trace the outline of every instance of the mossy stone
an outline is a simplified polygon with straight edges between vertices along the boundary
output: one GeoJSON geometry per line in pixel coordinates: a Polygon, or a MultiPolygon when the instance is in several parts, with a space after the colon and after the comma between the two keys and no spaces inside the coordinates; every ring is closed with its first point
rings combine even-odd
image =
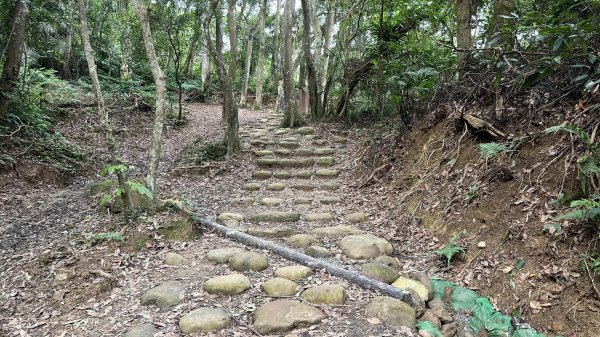
{"type": "Polygon", "coordinates": [[[261,186],[260,183],[252,182],[245,184],[243,187],[244,190],[249,191],[253,191],[260,190],[261,186]]]}
{"type": "Polygon", "coordinates": [[[166,239],[170,241],[181,242],[191,241],[197,239],[198,235],[197,231],[191,223],[184,219],[180,219],[169,223],[165,227],[158,229],[159,233],[166,239]]]}
{"type": "Polygon", "coordinates": [[[299,148],[294,151],[294,154],[297,156],[312,156],[314,152],[314,150],[313,149],[305,148],[299,148]]]}
{"type": "Polygon", "coordinates": [[[346,216],[346,220],[350,222],[355,224],[358,223],[362,223],[367,221],[367,217],[365,213],[361,212],[357,212],[349,214],[346,216]]]}
{"type": "Polygon", "coordinates": [[[261,284],[261,288],[264,293],[269,296],[279,297],[284,296],[293,296],[297,293],[298,284],[291,280],[279,277],[269,279],[261,284]]]}
{"type": "Polygon", "coordinates": [[[313,273],[311,269],[305,266],[301,265],[293,265],[291,266],[285,266],[277,269],[274,273],[275,276],[283,278],[294,281],[301,280],[313,275],[313,273]]]}
{"type": "Polygon", "coordinates": [[[268,267],[268,263],[267,258],[263,255],[259,253],[253,252],[244,252],[235,255],[231,257],[229,261],[229,265],[232,270],[239,271],[262,271],[268,267]]]}
{"type": "Polygon", "coordinates": [[[286,189],[287,187],[287,185],[282,183],[272,183],[268,185],[267,186],[267,190],[274,191],[281,191],[286,189]]]}
{"type": "Polygon", "coordinates": [[[330,169],[320,169],[315,172],[315,173],[317,177],[324,178],[328,178],[335,177],[339,175],[339,171],[338,170],[330,169]]]}
{"type": "Polygon", "coordinates": [[[310,205],[312,202],[312,200],[308,198],[304,197],[299,197],[294,199],[293,198],[293,203],[297,205],[310,205]]]}
{"type": "Polygon", "coordinates": [[[241,274],[230,274],[215,277],[208,280],[203,284],[203,289],[210,294],[231,295],[236,295],[241,293],[251,288],[250,280],[245,276],[241,274]]]}
{"type": "Polygon", "coordinates": [[[106,181],[97,182],[93,184],[90,188],[90,194],[91,196],[95,196],[101,193],[111,193],[112,191],[117,185],[116,181],[112,180],[104,180],[106,181]]]}
{"type": "Polygon", "coordinates": [[[310,179],[312,176],[312,171],[308,170],[301,170],[303,171],[298,171],[295,175],[296,178],[303,179],[310,179]]]}
{"type": "Polygon", "coordinates": [[[296,212],[287,212],[271,211],[269,212],[262,212],[253,214],[249,216],[249,220],[253,222],[297,222],[300,218],[300,213],[296,212]]]}
{"type": "Polygon", "coordinates": [[[263,205],[269,206],[278,205],[284,202],[284,200],[280,198],[264,198],[262,199],[261,199],[260,203],[263,205]]]}
{"type": "Polygon", "coordinates": [[[400,276],[397,270],[384,264],[377,262],[371,262],[363,265],[361,269],[362,274],[369,277],[385,283],[391,284],[400,276]]]}
{"type": "Polygon", "coordinates": [[[290,172],[286,171],[278,171],[273,174],[274,177],[278,179],[287,179],[291,178],[292,174],[290,172]]]}
{"type": "Polygon", "coordinates": [[[252,177],[256,179],[267,179],[271,178],[272,174],[272,172],[268,171],[256,171],[252,173],[252,177]]]}
{"type": "Polygon", "coordinates": [[[276,165],[278,161],[276,159],[270,158],[260,158],[256,160],[256,164],[261,167],[269,167],[274,166],[276,165]]]}
{"type": "Polygon", "coordinates": [[[293,247],[298,248],[305,248],[315,244],[318,242],[318,239],[312,235],[306,234],[297,234],[286,239],[286,243],[293,247]]]}
{"type": "Polygon", "coordinates": [[[335,285],[325,284],[323,285],[315,286],[305,290],[300,295],[301,298],[306,301],[315,304],[327,304],[340,305],[344,303],[346,296],[345,289],[340,285],[335,285]]]}
{"type": "Polygon", "coordinates": [[[181,317],[179,321],[179,328],[183,334],[204,333],[209,333],[209,332],[222,329],[230,325],[232,320],[230,316],[223,310],[218,308],[203,307],[194,310],[181,317]]]}
{"type": "Polygon", "coordinates": [[[317,159],[316,163],[320,166],[329,166],[334,164],[335,160],[333,157],[321,157],[317,159]]]}

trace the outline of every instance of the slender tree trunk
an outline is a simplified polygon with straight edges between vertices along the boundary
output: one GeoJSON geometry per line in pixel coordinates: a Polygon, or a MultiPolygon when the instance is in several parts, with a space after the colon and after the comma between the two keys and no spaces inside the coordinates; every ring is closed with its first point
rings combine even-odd
{"type": "MultiPolygon", "coordinates": [[[[335,0],[329,1],[328,11],[325,24],[324,35],[323,51],[322,58],[322,64],[320,74],[320,78],[321,88],[325,88],[327,79],[327,75],[330,57],[331,39],[332,33],[335,17],[335,0]]],[[[323,92],[322,102],[325,104],[325,96],[323,92]]]]}
{"type": "Polygon", "coordinates": [[[141,27],[145,47],[150,66],[153,76],[156,88],[156,107],[149,162],[149,170],[146,179],[147,187],[156,194],[156,182],[159,166],[164,127],[165,115],[166,111],[165,106],[165,97],[166,93],[165,76],[160,67],[156,54],[153,41],[148,17],[147,8],[140,3],[140,0],[133,0],[135,8],[141,27]]]}
{"type": "Polygon", "coordinates": [[[259,50],[257,62],[256,77],[256,89],[255,96],[254,109],[262,109],[262,95],[263,91],[264,71],[264,62],[265,40],[265,20],[266,14],[267,0],[263,0],[261,6],[259,17],[258,32],[259,30],[259,50]]]}
{"type": "MultiPolygon", "coordinates": [[[[121,163],[117,155],[117,143],[114,137],[112,129],[109,120],[108,110],[106,109],[100,84],[97,73],[97,67],[95,62],[94,53],[90,41],[85,0],[78,0],[78,4],[80,16],[80,22],[82,41],[86,58],[93,91],[96,99],[98,112],[100,119],[100,123],[105,134],[105,139],[112,165],[121,163]]],[[[119,187],[124,191],[121,196],[125,211],[127,213],[131,204],[129,199],[130,193],[129,189],[126,183],[125,173],[121,171],[116,171],[117,179],[119,187]]]]}
{"type": "Polygon", "coordinates": [[[300,124],[298,113],[293,95],[294,95],[293,84],[293,61],[292,57],[293,47],[293,16],[295,0],[285,0],[284,15],[284,34],[283,57],[282,75],[283,81],[284,103],[284,117],[282,121],[282,127],[294,127],[300,124]]]}
{"type": "Polygon", "coordinates": [[[120,33],[120,45],[122,58],[121,71],[121,77],[126,80],[131,79],[132,73],[131,65],[132,61],[131,53],[132,49],[131,42],[131,36],[129,26],[129,0],[119,0],[119,11],[120,33]]]}
{"type": "Polygon", "coordinates": [[[456,0],[457,33],[457,46],[458,50],[457,55],[457,65],[459,72],[459,76],[463,76],[470,54],[469,50],[472,46],[471,17],[471,12],[472,0],[456,0]]]}
{"type": "Polygon", "coordinates": [[[187,56],[184,65],[184,72],[188,79],[193,79],[194,75],[193,72],[194,62],[196,51],[196,47],[197,43],[200,38],[201,34],[201,13],[199,9],[197,9],[195,14],[194,29],[187,56]]]}
{"type": "Polygon", "coordinates": [[[273,49],[271,57],[271,65],[270,76],[269,78],[271,87],[278,83],[277,80],[277,76],[279,73],[278,68],[278,63],[280,59],[280,32],[281,20],[280,16],[281,0],[276,0],[275,13],[274,27],[273,40],[273,49]]]}
{"type": "Polygon", "coordinates": [[[311,49],[311,16],[313,15],[310,10],[309,0],[301,0],[303,15],[304,36],[303,40],[304,50],[304,56],[306,64],[309,94],[309,100],[311,115],[314,119],[320,118],[320,98],[318,90],[318,75],[315,66],[314,58],[311,49]]]}
{"type": "Polygon", "coordinates": [[[492,19],[491,17],[488,33],[488,41],[498,37],[497,45],[501,45],[503,49],[509,51],[513,49],[514,41],[515,38],[512,30],[506,28],[512,26],[516,23],[515,19],[508,18],[515,10],[515,5],[514,0],[495,0],[493,4],[492,13],[492,19]]]}
{"type": "Polygon", "coordinates": [[[60,73],[61,78],[66,79],[72,79],[71,69],[72,49],[73,25],[72,27],[73,11],[74,6],[73,6],[70,0],[67,0],[66,3],[68,10],[67,14],[68,18],[68,21],[66,25],[65,40],[64,47],[62,51],[62,67],[60,73]]]}
{"type": "MultiPolygon", "coordinates": [[[[235,20],[235,12],[236,0],[228,0],[227,20],[229,32],[230,52],[230,57],[229,70],[226,77],[227,86],[228,104],[229,106],[227,120],[227,131],[226,135],[227,149],[227,153],[230,155],[239,152],[241,149],[241,144],[238,133],[239,129],[238,111],[238,107],[235,100],[234,89],[233,85],[236,74],[237,66],[237,24],[235,20]]],[[[245,6],[245,0],[242,6],[242,13],[245,6]]]]}
{"type": "Polygon", "coordinates": [[[0,79],[0,121],[4,119],[7,113],[10,103],[10,101],[18,80],[22,57],[24,51],[28,13],[27,0],[17,0],[13,17],[12,33],[9,38],[6,48],[5,59],[2,76],[0,79]]]}
{"type": "Polygon", "coordinates": [[[201,73],[202,91],[204,92],[209,89],[210,71],[210,62],[208,50],[208,46],[206,42],[206,39],[210,39],[210,36],[206,36],[205,39],[203,48],[201,52],[201,73]]]}
{"type": "Polygon", "coordinates": [[[255,33],[252,29],[249,35],[247,44],[246,49],[246,55],[243,84],[242,87],[242,91],[240,95],[240,106],[244,106],[246,105],[248,90],[252,56],[253,45],[254,35],[255,33]]]}

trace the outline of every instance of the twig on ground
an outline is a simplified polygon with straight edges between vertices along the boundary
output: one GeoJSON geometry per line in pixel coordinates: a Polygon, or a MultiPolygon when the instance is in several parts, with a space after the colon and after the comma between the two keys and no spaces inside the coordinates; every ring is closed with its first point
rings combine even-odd
{"type": "Polygon", "coordinates": [[[97,270],[91,270],[90,273],[93,274],[100,276],[113,281],[117,282],[118,280],[116,277],[103,271],[99,269],[95,269],[97,270]]]}

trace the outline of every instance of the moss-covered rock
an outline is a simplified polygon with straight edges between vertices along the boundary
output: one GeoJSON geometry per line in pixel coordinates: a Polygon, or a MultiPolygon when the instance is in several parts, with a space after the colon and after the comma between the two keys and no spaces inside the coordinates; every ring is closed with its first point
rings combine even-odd
{"type": "Polygon", "coordinates": [[[94,196],[98,195],[102,193],[111,193],[114,188],[115,188],[117,184],[116,181],[112,180],[104,180],[106,181],[102,181],[94,183],[90,188],[90,196],[94,196]]]}
{"type": "Polygon", "coordinates": [[[190,222],[185,219],[181,219],[169,223],[164,227],[159,229],[159,233],[166,239],[171,241],[182,242],[195,240],[198,236],[198,234],[194,227],[190,222]]]}

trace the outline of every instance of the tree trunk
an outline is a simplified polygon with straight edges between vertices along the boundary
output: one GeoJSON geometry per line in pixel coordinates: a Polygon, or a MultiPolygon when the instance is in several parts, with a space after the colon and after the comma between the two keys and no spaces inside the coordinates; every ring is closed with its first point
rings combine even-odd
{"type": "Polygon", "coordinates": [[[129,0],[119,0],[119,4],[120,40],[120,44],[122,60],[121,69],[121,77],[126,80],[131,79],[132,73],[131,65],[132,61],[131,52],[132,48],[131,43],[131,36],[129,26],[129,17],[128,13],[129,5],[129,0]]]}
{"type": "Polygon", "coordinates": [[[301,124],[293,95],[294,95],[293,84],[293,62],[292,58],[293,46],[293,16],[295,0],[285,0],[284,15],[284,42],[282,54],[283,54],[282,75],[283,82],[284,106],[284,117],[282,121],[282,127],[294,127],[301,124]]]}
{"type": "MultiPolygon", "coordinates": [[[[236,75],[237,65],[237,24],[235,20],[235,12],[236,0],[228,0],[227,20],[229,32],[230,52],[230,57],[229,70],[226,77],[228,102],[227,131],[226,135],[227,151],[228,155],[236,153],[241,150],[241,144],[238,133],[239,129],[238,108],[235,99],[233,83],[236,75]]],[[[245,0],[242,6],[242,13],[245,6],[245,0]]]]}
{"type": "Polygon", "coordinates": [[[255,96],[254,109],[262,109],[262,95],[263,91],[264,71],[264,62],[265,40],[265,20],[266,14],[267,0],[263,0],[261,6],[259,17],[258,32],[259,30],[259,50],[257,62],[256,77],[256,89],[255,96]]]}
{"type": "Polygon", "coordinates": [[[243,82],[242,89],[240,96],[240,106],[244,106],[246,105],[248,90],[251,67],[252,54],[253,46],[254,34],[256,33],[252,29],[249,35],[247,44],[246,49],[246,56],[243,82]]]}
{"type": "Polygon", "coordinates": [[[457,55],[457,65],[459,73],[459,76],[462,76],[467,65],[470,53],[469,49],[472,47],[471,17],[471,12],[472,0],[456,0],[457,33],[457,46],[458,50],[457,55]]]}
{"type": "MultiPolygon", "coordinates": [[[[327,75],[330,57],[331,39],[332,33],[335,17],[335,0],[329,2],[328,11],[325,24],[324,35],[323,51],[322,58],[322,64],[320,73],[321,77],[320,78],[321,88],[325,88],[327,79],[327,75]]],[[[322,100],[322,104],[325,104],[325,93],[323,93],[322,100]]]]}
{"type": "Polygon", "coordinates": [[[190,44],[188,52],[184,65],[184,72],[188,79],[193,79],[194,75],[193,72],[195,55],[196,51],[196,46],[199,39],[201,35],[201,13],[199,9],[197,9],[195,15],[194,27],[193,34],[190,44]]]}
{"type": "MultiPolygon", "coordinates": [[[[101,125],[105,135],[105,139],[112,165],[119,164],[123,161],[118,159],[117,152],[117,143],[114,137],[109,120],[108,110],[106,109],[100,84],[97,73],[97,68],[92,47],[90,41],[85,0],[78,0],[78,4],[80,16],[80,23],[83,47],[87,62],[92,87],[97,104],[97,107],[101,125]]],[[[117,170],[116,173],[119,187],[124,191],[121,196],[126,214],[130,207],[130,192],[126,182],[125,172],[117,170]]]]}
{"type": "Polygon", "coordinates": [[[280,59],[280,32],[281,20],[280,16],[281,0],[276,0],[275,13],[274,27],[273,40],[273,50],[271,56],[271,67],[269,80],[270,82],[270,87],[274,86],[278,83],[277,79],[278,69],[278,62],[280,59]]]}
{"type": "Polygon", "coordinates": [[[320,118],[320,98],[318,90],[318,77],[311,48],[311,17],[313,14],[310,10],[309,0],[301,0],[303,15],[304,36],[303,40],[304,50],[304,54],[306,65],[308,81],[309,99],[311,114],[314,120],[320,118]]]}
{"type": "Polygon", "coordinates": [[[165,106],[165,97],[166,93],[165,76],[161,69],[156,55],[149,22],[147,8],[140,3],[140,0],[133,0],[136,13],[140,23],[145,47],[150,66],[153,76],[156,88],[156,107],[149,161],[149,170],[146,178],[146,182],[150,190],[154,192],[154,196],[156,196],[156,182],[159,166],[164,127],[165,115],[166,111],[165,106]]]}
{"type": "Polygon", "coordinates": [[[0,121],[4,119],[7,113],[10,104],[11,98],[18,80],[22,57],[24,50],[26,35],[26,29],[29,10],[27,6],[26,0],[17,0],[13,17],[12,34],[11,34],[6,47],[5,59],[2,76],[0,79],[0,121]]]}
{"type": "MultiPolygon", "coordinates": [[[[210,63],[208,51],[208,46],[204,40],[204,45],[202,50],[201,53],[201,79],[202,91],[205,92],[209,89],[210,71],[210,63]]],[[[205,37],[205,39],[210,39],[210,37],[205,37]]]]}
{"type": "Polygon", "coordinates": [[[66,4],[68,8],[67,17],[67,22],[66,26],[65,39],[64,47],[62,51],[62,66],[60,72],[61,78],[68,80],[72,78],[71,69],[72,49],[73,25],[72,21],[73,17],[73,11],[74,7],[70,0],[66,0],[66,4]]]}
{"type": "Polygon", "coordinates": [[[515,4],[513,0],[495,0],[493,4],[492,15],[489,26],[488,35],[488,40],[499,38],[495,44],[495,45],[499,45],[505,50],[511,51],[513,48],[515,38],[513,32],[506,28],[512,26],[516,23],[516,19],[507,18],[515,11],[515,4]]]}

